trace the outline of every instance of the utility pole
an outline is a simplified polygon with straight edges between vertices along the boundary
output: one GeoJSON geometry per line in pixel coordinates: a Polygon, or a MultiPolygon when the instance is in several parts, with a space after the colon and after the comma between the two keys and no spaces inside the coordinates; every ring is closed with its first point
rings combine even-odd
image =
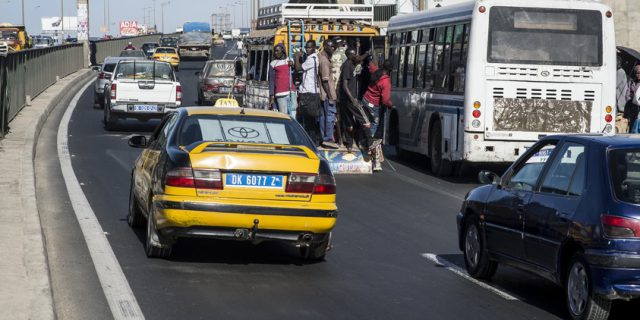
{"type": "Polygon", "coordinates": [[[153,0],[153,20],[154,28],[156,28],[156,0],[153,0]]]}
{"type": "Polygon", "coordinates": [[[170,1],[166,1],[168,2],[162,2],[161,5],[161,15],[162,31],[163,35],[165,33],[164,26],[164,8],[165,6],[170,4],[170,1]]]}
{"type": "Polygon", "coordinates": [[[61,39],[62,39],[61,43],[64,44],[64,0],[61,0],[61,39]]]}

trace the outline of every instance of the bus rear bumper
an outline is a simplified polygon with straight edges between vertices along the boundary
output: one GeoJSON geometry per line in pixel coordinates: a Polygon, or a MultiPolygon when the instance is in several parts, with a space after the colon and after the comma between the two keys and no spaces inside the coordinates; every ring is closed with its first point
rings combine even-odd
{"type": "Polygon", "coordinates": [[[492,163],[509,163],[514,161],[536,142],[534,141],[515,141],[493,140],[485,140],[483,133],[464,132],[464,147],[463,160],[467,162],[492,163]]]}

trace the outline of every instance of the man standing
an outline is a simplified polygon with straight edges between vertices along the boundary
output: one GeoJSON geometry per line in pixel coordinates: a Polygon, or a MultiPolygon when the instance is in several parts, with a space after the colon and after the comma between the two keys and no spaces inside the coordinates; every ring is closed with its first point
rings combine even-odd
{"type": "Polygon", "coordinates": [[[369,147],[372,153],[373,167],[373,171],[382,171],[381,160],[383,156],[381,148],[384,114],[386,108],[392,108],[391,95],[391,83],[389,75],[391,71],[391,64],[388,60],[383,63],[382,68],[378,68],[374,63],[370,62],[369,69],[371,76],[371,81],[362,99],[362,103],[372,125],[368,133],[373,137],[372,143],[369,147]]]}
{"type": "Polygon", "coordinates": [[[319,55],[319,72],[321,84],[320,89],[320,96],[322,103],[323,109],[319,119],[320,123],[320,130],[322,138],[322,146],[328,148],[337,149],[338,147],[334,140],[334,131],[336,116],[336,99],[335,84],[333,80],[333,74],[331,68],[331,64],[330,60],[332,55],[335,50],[335,43],[331,40],[325,40],[323,44],[323,50],[319,55]]]}
{"type": "Polygon", "coordinates": [[[269,83],[270,105],[274,106],[274,104],[281,113],[289,114],[292,118],[296,119],[297,99],[296,88],[291,76],[291,66],[290,61],[285,54],[284,44],[280,43],[274,47],[274,58],[269,65],[269,83]]]}
{"type": "MultiPolygon", "coordinates": [[[[344,118],[348,118],[352,117],[355,121],[351,129],[357,128],[361,130],[360,136],[364,141],[363,148],[363,155],[367,156],[366,162],[370,156],[370,151],[369,147],[372,143],[372,136],[369,132],[371,127],[371,124],[368,116],[360,102],[358,101],[356,92],[357,88],[357,79],[355,73],[356,62],[358,58],[354,49],[350,48],[346,50],[347,60],[342,66],[341,70],[340,89],[340,100],[341,106],[344,110],[343,114],[344,118]]],[[[349,135],[345,135],[345,143],[348,150],[350,150],[353,142],[349,135]]]]}
{"type": "Polygon", "coordinates": [[[638,117],[639,106],[636,101],[634,104],[634,99],[636,91],[640,88],[640,65],[636,65],[633,69],[629,83],[628,87],[625,92],[625,101],[627,101],[624,110],[624,118],[629,119],[629,125],[631,128],[631,133],[638,133],[636,127],[635,122],[638,117]]]}
{"type": "Polygon", "coordinates": [[[300,98],[300,102],[297,114],[297,118],[302,124],[305,130],[317,147],[320,141],[320,134],[318,125],[318,118],[321,113],[320,91],[318,85],[318,56],[316,52],[316,45],[314,40],[309,40],[305,45],[305,53],[304,57],[300,52],[296,52],[294,56],[295,66],[296,70],[302,73],[302,77],[299,88],[300,98]]]}

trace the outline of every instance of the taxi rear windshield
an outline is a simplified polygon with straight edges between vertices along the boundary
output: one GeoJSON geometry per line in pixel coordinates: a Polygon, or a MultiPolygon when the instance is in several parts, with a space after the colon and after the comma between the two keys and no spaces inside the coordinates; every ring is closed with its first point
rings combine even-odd
{"type": "Polygon", "coordinates": [[[183,123],[179,132],[178,140],[178,144],[184,146],[206,141],[217,142],[250,143],[292,145],[299,145],[306,146],[313,150],[311,143],[306,134],[297,123],[289,119],[284,119],[250,116],[226,116],[204,115],[189,116],[183,123]]]}
{"type": "Polygon", "coordinates": [[[176,54],[176,50],[172,48],[159,48],[155,50],[155,53],[161,53],[176,54]]]}
{"type": "Polygon", "coordinates": [[[640,149],[621,149],[617,150],[611,150],[609,153],[610,174],[614,192],[617,199],[621,201],[633,204],[640,204],[640,149]]]}

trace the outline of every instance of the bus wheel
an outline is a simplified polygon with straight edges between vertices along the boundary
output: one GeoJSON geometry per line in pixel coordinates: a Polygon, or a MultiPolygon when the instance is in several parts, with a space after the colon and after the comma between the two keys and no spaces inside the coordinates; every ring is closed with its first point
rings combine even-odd
{"type": "Polygon", "coordinates": [[[441,125],[440,121],[436,121],[433,125],[430,134],[430,157],[431,171],[436,175],[442,177],[451,176],[453,170],[453,166],[452,162],[446,159],[443,159],[442,144],[442,132],[441,125]]]}

